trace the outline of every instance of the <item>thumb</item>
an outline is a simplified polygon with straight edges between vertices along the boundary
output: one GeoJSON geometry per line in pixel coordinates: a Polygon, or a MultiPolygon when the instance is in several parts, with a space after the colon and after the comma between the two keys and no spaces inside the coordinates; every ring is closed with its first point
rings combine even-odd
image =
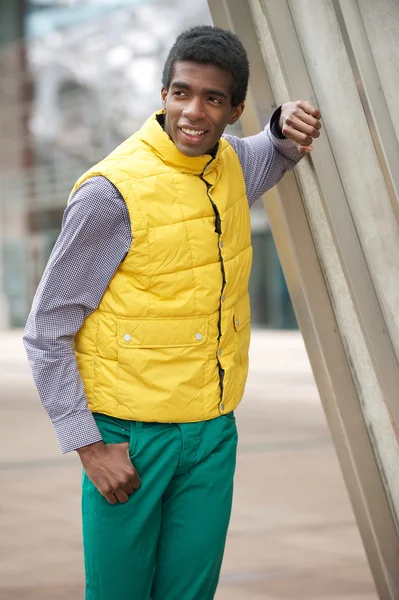
{"type": "Polygon", "coordinates": [[[299,151],[303,154],[309,153],[312,152],[313,148],[311,145],[302,145],[298,143],[296,144],[299,151]]]}

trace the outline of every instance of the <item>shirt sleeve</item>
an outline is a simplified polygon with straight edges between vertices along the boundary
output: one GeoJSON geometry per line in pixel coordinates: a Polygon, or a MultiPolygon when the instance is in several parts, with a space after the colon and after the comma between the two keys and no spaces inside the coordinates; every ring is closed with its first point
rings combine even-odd
{"type": "Polygon", "coordinates": [[[73,349],[74,337],[82,325],[85,318],[96,309],[113,275],[129,249],[132,241],[130,222],[126,205],[118,190],[105,177],[93,177],[82,184],[74,194],[64,213],[61,232],[55,244],[33,301],[32,308],[26,325],[23,339],[34,379],[42,402],[52,422],[63,453],[94,443],[102,439],[88,405],[73,349]]]}
{"type": "Polygon", "coordinates": [[[284,174],[295,166],[303,156],[295,142],[284,137],[278,123],[281,111],[281,106],[274,113],[263,131],[256,135],[244,138],[228,135],[224,136],[236,152],[241,164],[245,181],[248,200],[250,206],[268,190],[278,183],[284,174]]]}

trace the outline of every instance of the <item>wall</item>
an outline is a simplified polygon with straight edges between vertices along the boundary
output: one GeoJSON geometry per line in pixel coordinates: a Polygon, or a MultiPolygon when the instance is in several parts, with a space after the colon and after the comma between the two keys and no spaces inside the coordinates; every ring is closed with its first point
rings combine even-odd
{"type": "Polygon", "coordinates": [[[265,107],[293,99],[306,99],[320,107],[323,119],[323,134],[310,157],[304,159],[265,200],[271,225],[297,316],[306,344],[321,397],[380,597],[390,599],[399,598],[399,448],[398,443],[399,409],[398,393],[399,385],[399,284],[398,168],[399,160],[397,99],[399,95],[399,4],[392,0],[260,0],[211,2],[210,6],[215,23],[234,29],[247,46],[253,66],[251,87],[248,103],[247,132],[261,124],[265,107]]]}

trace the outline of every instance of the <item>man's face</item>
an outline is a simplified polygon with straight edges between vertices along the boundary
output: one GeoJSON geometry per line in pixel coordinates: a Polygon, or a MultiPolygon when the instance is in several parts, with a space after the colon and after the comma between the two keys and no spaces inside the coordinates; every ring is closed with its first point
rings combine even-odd
{"type": "Polygon", "coordinates": [[[244,108],[244,103],[234,108],[231,104],[231,92],[233,77],[231,73],[211,64],[203,64],[189,61],[175,62],[169,90],[162,88],[162,100],[166,110],[165,130],[180,151],[187,156],[194,157],[210,153],[220,138],[227,125],[235,123],[241,115],[244,108]]]}

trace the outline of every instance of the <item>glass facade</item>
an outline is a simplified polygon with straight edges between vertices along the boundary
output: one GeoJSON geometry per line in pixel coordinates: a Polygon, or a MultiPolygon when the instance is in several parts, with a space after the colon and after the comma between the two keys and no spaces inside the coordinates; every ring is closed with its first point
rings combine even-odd
{"type": "MultiPolygon", "coordinates": [[[[9,2],[0,0],[1,13],[0,26],[1,103],[0,182],[0,303],[3,325],[23,326],[35,291],[60,228],[62,214],[71,188],[78,176],[89,166],[108,153],[142,124],[148,115],[159,108],[161,74],[163,63],[172,41],[180,31],[197,24],[210,24],[211,20],[206,0],[191,4],[183,0],[38,0],[9,2]]],[[[272,327],[295,327],[290,303],[263,208],[261,204],[253,210],[254,264],[250,287],[254,325],[272,327]]],[[[240,135],[239,126],[230,132],[240,135]]]]}

